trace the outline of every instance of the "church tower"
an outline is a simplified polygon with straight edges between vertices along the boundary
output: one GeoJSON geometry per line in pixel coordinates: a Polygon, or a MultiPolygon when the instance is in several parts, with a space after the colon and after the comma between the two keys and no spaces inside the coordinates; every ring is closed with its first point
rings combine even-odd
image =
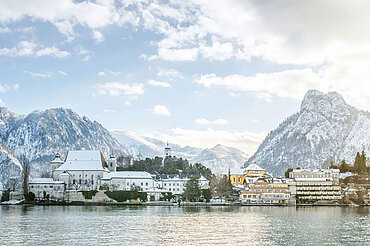
{"type": "Polygon", "coordinates": [[[52,171],[53,172],[63,164],[64,162],[61,158],[60,154],[58,153],[57,152],[54,158],[50,163],[52,171]]]}
{"type": "Polygon", "coordinates": [[[172,153],[171,154],[172,150],[169,146],[168,141],[167,144],[165,148],[164,149],[164,157],[167,158],[165,157],[170,157],[172,153]]]}
{"type": "Polygon", "coordinates": [[[166,158],[171,156],[172,152],[172,150],[169,145],[167,141],[166,147],[164,149],[164,156],[162,162],[162,166],[164,166],[164,162],[166,158]]]}
{"type": "Polygon", "coordinates": [[[112,152],[107,160],[107,162],[108,168],[110,172],[116,172],[117,162],[117,161],[113,153],[114,152],[112,152]]]}

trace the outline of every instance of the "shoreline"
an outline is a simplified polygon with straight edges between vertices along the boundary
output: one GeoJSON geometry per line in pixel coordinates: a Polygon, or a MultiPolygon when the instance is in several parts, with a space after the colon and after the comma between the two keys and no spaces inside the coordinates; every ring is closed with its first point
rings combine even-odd
{"type": "Polygon", "coordinates": [[[117,202],[113,203],[91,202],[30,202],[18,201],[18,203],[0,203],[0,206],[115,206],[140,207],[144,206],[163,207],[350,207],[354,208],[361,207],[369,207],[369,205],[362,205],[342,204],[297,204],[294,206],[290,206],[286,204],[244,204],[222,203],[183,203],[179,206],[177,203],[165,202],[117,202]]]}

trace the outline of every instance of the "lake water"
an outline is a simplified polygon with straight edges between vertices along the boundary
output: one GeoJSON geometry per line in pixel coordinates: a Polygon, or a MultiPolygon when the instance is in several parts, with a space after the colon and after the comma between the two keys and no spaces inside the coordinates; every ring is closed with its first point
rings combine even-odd
{"type": "Polygon", "coordinates": [[[370,208],[311,207],[307,208],[280,207],[146,207],[68,206],[0,206],[0,245],[303,245],[370,245],[370,208]]]}

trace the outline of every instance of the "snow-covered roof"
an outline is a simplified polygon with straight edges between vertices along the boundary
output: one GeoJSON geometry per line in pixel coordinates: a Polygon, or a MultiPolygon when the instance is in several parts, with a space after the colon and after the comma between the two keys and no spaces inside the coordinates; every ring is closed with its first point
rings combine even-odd
{"type": "Polygon", "coordinates": [[[82,170],[89,171],[87,170],[94,171],[102,171],[104,170],[104,166],[105,160],[103,156],[100,151],[90,150],[81,150],[79,151],[69,151],[66,158],[66,161],[58,168],[55,170],[62,171],[77,171],[82,170]]]}
{"type": "Polygon", "coordinates": [[[233,168],[231,169],[230,170],[230,175],[244,175],[245,171],[244,169],[238,168],[233,168]]]}
{"type": "Polygon", "coordinates": [[[29,184],[64,184],[64,182],[60,181],[55,181],[51,178],[34,178],[29,181],[29,184]]]}
{"type": "Polygon", "coordinates": [[[182,181],[186,180],[186,181],[192,178],[193,177],[197,177],[199,181],[203,181],[207,180],[203,175],[199,174],[156,174],[155,177],[156,180],[170,181],[174,181],[179,180],[177,181],[182,181]]]}
{"type": "Polygon", "coordinates": [[[153,179],[151,175],[147,172],[139,171],[121,171],[117,172],[113,172],[109,173],[102,178],[102,180],[109,180],[113,178],[130,179],[153,179]]]}
{"type": "Polygon", "coordinates": [[[307,181],[305,182],[313,181],[317,181],[315,182],[320,181],[332,181],[332,178],[331,178],[325,177],[327,178],[295,178],[296,181],[307,181]]]}
{"type": "Polygon", "coordinates": [[[340,170],[338,169],[294,169],[293,171],[294,173],[307,172],[317,172],[332,173],[340,173],[340,170]]]}
{"type": "Polygon", "coordinates": [[[264,171],[266,170],[262,168],[256,164],[250,164],[246,169],[247,171],[252,170],[260,171],[264,171]]]}

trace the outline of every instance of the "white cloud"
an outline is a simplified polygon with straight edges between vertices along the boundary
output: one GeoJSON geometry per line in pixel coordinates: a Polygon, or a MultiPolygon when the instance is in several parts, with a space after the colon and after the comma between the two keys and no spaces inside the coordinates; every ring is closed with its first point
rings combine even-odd
{"type": "Polygon", "coordinates": [[[89,61],[91,57],[92,56],[88,55],[84,57],[82,61],[85,62],[89,61]]]}
{"type": "Polygon", "coordinates": [[[0,84],[0,93],[4,93],[10,91],[18,90],[19,88],[19,84],[14,84],[13,86],[6,84],[0,84]]]}
{"type": "Polygon", "coordinates": [[[167,83],[168,82],[164,82],[153,80],[148,80],[148,82],[147,83],[154,86],[163,87],[167,88],[171,87],[171,84],[167,83]]]}
{"type": "Polygon", "coordinates": [[[94,30],[93,31],[93,37],[97,43],[103,42],[105,38],[104,37],[102,33],[98,31],[94,30]]]}
{"type": "Polygon", "coordinates": [[[151,111],[152,111],[153,114],[162,115],[171,115],[170,111],[168,110],[166,106],[162,105],[154,105],[151,111]]]}
{"type": "Polygon", "coordinates": [[[159,68],[158,71],[157,76],[170,77],[180,77],[180,78],[182,77],[182,73],[175,69],[163,69],[159,68]]]}
{"type": "Polygon", "coordinates": [[[110,70],[106,68],[102,69],[105,71],[100,71],[98,74],[98,76],[104,76],[108,74],[110,74],[114,76],[118,76],[122,74],[121,72],[117,72],[110,70]]]}
{"type": "Polygon", "coordinates": [[[62,58],[70,55],[70,53],[66,51],[62,51],[55,47],[49,47],[37,50],[36,49],[38,45],[35,43],[27,41],[20,41],[16,47],[8,48],[4,48],[0,49],[0,55],[8,56],[12,57],[25,56],[30,56],[34,55],[39,56],[53,56],[58,58],[62,58]]]}
{"type": "Polygon", "coordinates": [[[261,73],[251,76],[247,76],[235,74],[224,77],[219,77],[214,74],[206,74],[194,79],[194,82],[205,87],[218,87],[225,88],[230,91],[238,92],[242,91],[247,92],[256,92],[261,93],[266,100],[267,96],[266,93],[275,95],[281,97],[285,97],[298,99],[302,99],[303,96],[309,89],[316,88],[326,91],[325,84],[322,83],[322,80],[319,74],[315,73],[310,69],[298,69],[296,70],[288,70],[280,72],[265,74],[261,73]]]}
{"type": "Polygon", "coordinates": [[[69,75],[64,71],[60,70],[56,71],[61,75],[65,76],[69,75]]]}
{"type": "Polygon", "coordinates": [[[194,83],[207,87],[216,87],[223,88],[232,93],[247,92],[254,92],[256,97],[267,102],[272,102],[272,95],[284,98],[291,98],[301,100],[309,89],[317,89],[324,92],[332,91],[336,91],[343,95],[349,103],[362,108],[370,108],[370,99],[367,92],[370,91],[370,71],[366,68],[370,66],[370,61],[351,57],[343,57],[343,60],[334,64],[329,64],[315,71],[309,68],[301,69],[295,69],[272,73],[260,73],[250,76],[236,74],[223,77],[216,76],[215,74],[208,74],[199,76],[194,79],[194,83]]]}
{"type": "Polygon", "coordinates": [[[26,41],[22,41],[18,43],[17,47],[8,48],[4,48],[0,49],[0,55],[8,56],[12,57],[23,56],[29,56],[34,54],[34,51],[37,45],[35,43],[26,41]]]}
{"type": "Polygon", "coordinates": [[[170,61],[195,61],[198,55],[198,50],[197,48],[183,49],[173,49],[163,48],[159,48],[158,53],[158,55],[153,55],[146,59],[149,61],[159,59],[170,61]]]}
{"type": "Polygon", "coordinates": [[[213,120],[208,120],[204,118],[200,118],[202,119],[198,119],[194,121],[198,124],[205,125],[225,125],[229,123],[227,120],[223,119],[218,119],[211,121],[213,120]]]}
{"type": "Polygon", "coordinates": [[[110,82],[102,84],[97,84],[98,94],[108,94],[111,96],[118,96],[123,95],[132,96],[136,96],[140,95],[144,93],[144,85],[142,84],[131,84],[116,82],[110,82]]]}
{"type": "Polygon", "coordinates": [[[200,47],[200,53],[202,53],[203,57],[211,60],[215,60],[222,61],[228,59],[230,59],[233,55],[233,46],[232,44],[228,42],[222,44],[215,40],[212,42],[212,46],[208,46],[201,44],[200,47]]]}
{"type": "MultiPolygon", "coordinates": [[[[47,0],[40,0],[36,2],[17,0],[4,0],[0,6],[0,12],[2,13],[0,17],[0,22],[6,23],[12,21],[19,21],[28,17],[52,23],[62,33],[67,36],[69,42],[75,37],[74,26],[77,24],[91,28],[93,30],[113,24],[123,25],[127,23],[132,23],[134,26],[137,21],[135,17],[125,9],[126,5],[118,10],[115,5],[115,1],[89,1],[77,2],[70,0],[55,1],[51,2],[47,0]]],[[[94,37],[97,39],[102,39],[99,34],[94,33],[94,37]]]]}
{"type": "Polygon", "coordinates": [[[53,56],[58,58],[62,58],[66,57],[70,55],[70,53],[66,51],[62,51],[55,47],[50,47],[42,49],[41,49],[36,52],[36,55],[39,56],[53,56]]]}
{"type": "Polygon", "coordinates": [[[53,77],[54,73],[49,71],[41,72],[36,72],[26,71],[24,72],[32,76],[33,77],[48,78],[49,78],[53,77]]]}
{"type": "Polygon", "coordinates": [[[108,109],[104,109],[103,112],[106,113],[115,113],[118,111],[116,110],[108,109]]]}

